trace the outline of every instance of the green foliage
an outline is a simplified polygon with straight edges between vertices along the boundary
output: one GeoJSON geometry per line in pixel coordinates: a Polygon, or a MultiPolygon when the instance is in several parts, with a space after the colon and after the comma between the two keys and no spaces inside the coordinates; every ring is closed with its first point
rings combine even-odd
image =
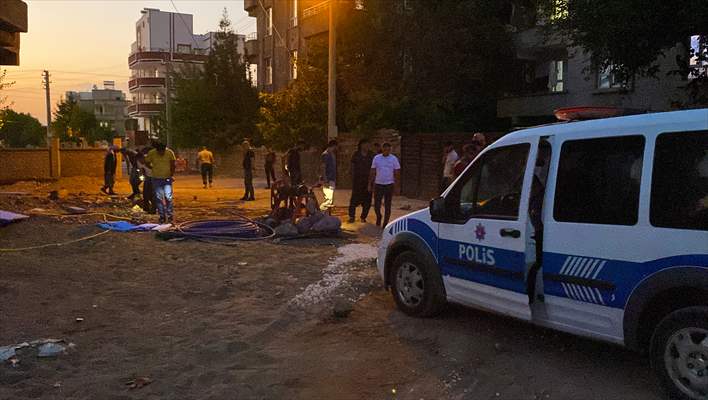
{"type": "Polygon", "coordinates": [[[695,78],[687,82],[687,88],[694,101],[708,103],[708,78],[706,69],[689,65],[690,58],[696,56],[703,61],[707,61],[705,50],[696,54],[690,51],[689,38],[693,35],[708,34],[708,3],[704,0],[562,0],[540,0],[541,7],[546,10],[546,15],[554,15],[551,26],[567,37],[572,45],[581,47],[588,53],[594,65],[601,68],[608,67],[620,78],[627,78],[636,74],[642,76],[656,76],[660,73],[677,73],[695,78]],[[677,56],[677,65],[675,71],[659,71],[658,58],[665,55],[679,43],[683,47],[685,56],[677,56]]]}
{"type": "MultiPolygon", "coordinates": [[[[6,79],[7,70],[2,70],[2,72],[0,72],[0,91],[7,88],[11,87],[15,82],[13,81],[7,82],[6,79]]],[[[7,96],[4,96],[0,95],[0,108],[4,107],[6,104],[7,100],[7,96]]]]}
{"type": "Polygon", "coordinates": [[[220,22],[214,46],[202,70],[194,69],[175,74],[174,80],[175,94],[171,107],[171,123],[170,128],[175,145],[179,147],[194,147],[200,145],[207,145],[214,148],[225,148],[241,142],[246,137],[257,143],[261,142],[255,127],[258,114],[258,94],[248,78],[247,67],[237,50],[238,41],[225,10],[220,22]]]}
{"type": "Polygon", "coordinates": [[[410,0],[406,2],[383,0],[364,0],[364,12],[354,12],[344,20],[340,28],[338,84],[341,107],[340,129],[355,131],[367,131],[382,128],[392,128],[407,132],[422,131],[445,131],[483,129],[494,124],[496,115],[495,98],[504,89],[507,82],[504,65],[508,66],[514,62],[512,40],[502,18],[507,2],[494,0],[438,1],[410,0]]]}
{"type": "Polygon", "coordinates": [[[46,130],[37,119],[26,113],[18,113],[8,108],[0,111],[0,139],[5,146],[21,148],[31,146],[37,147],[46,145],[46,130]]]}
{"type": "Polygon", "coordinates": [[[323,69],[308,65],[299,65],[298,70],[298,78],[290,84],[288,88],[273,94],[262,93],[260,98],[259,121],[257,125],[258,131],[268,145],[278,150],[285,150],[296,144],[299,140],[303,140],[311,146],[321,147],[326,142],[327,106],[327,82],[326,73],[323,69]]]}
{"type": "Polygon", "coordinates": [[[62,141],[78,142],[82,138],[91,144],[97,141],[111,141],[114,133],[108,128],[100,126],[95,116],[92,112],[82,109],[75,98],[69,96],[57,103],[57,109],[54,113],[54,120],[52,123],[52,129],[55,135],[58,135],[62,141]]]}

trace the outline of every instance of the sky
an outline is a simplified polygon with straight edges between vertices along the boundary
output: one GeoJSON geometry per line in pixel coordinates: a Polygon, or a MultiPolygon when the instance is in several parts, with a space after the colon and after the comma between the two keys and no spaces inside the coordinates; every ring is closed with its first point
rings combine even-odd
{"type": "MultiPolygon", "coordinates": [[[[6,66],[0,67],[7,71],[6,81],[14,81],[15,85],[2,91],[12,109],[19,112],[28,112],[46,124],[46,106],[41,74],[44,69],[50,70],[52,110],[66,91],[87,91],[95,84],[101,87],[104,80],[115,80],[117,88],[123,90],[128,98],[127,83],[129,78],[128,59],[131,43],[135,41],[135,25],[143,8],[157,8],[163,11],[176,11],[170,0],[147,1],[125,0],[25,0],[28,4],[28,32],[20,35],[20,66],[6,66]]],[[[249,17],[243,9],[243,0],[173,0],[178,12],[193,14],[194,34],[200,34],[216,30],[225,6],[237,33],[247,34],[255,30],[255,18],[249,17]]]]}

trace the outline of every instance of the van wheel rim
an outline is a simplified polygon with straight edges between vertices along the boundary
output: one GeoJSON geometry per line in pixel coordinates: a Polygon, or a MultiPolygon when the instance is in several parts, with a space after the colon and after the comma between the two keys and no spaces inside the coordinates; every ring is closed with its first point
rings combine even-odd
{"type": "Polygon", "coordinates": [[[692,399],[706,399],[708,395],[708,330],[692,327],[679,330],[669,338],[664,354],[665,367],[675,386],[692,399]]]}
{"type": "Polygon", "coordinates": [[[396,283],[396,288],[398,296],[404,304],[410,307],[416,307],[422,302],[425,288],[422,274],[419,268],[411,262],[405,262],[398,268],[396,283]]]}

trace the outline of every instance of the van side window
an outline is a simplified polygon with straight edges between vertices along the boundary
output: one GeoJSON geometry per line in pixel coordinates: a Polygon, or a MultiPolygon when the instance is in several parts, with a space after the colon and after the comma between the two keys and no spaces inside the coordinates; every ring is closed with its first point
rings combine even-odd
{"type": "Polygon", "coordinates": [[[565,141],[562,145],[558,170],[554,206],[554,220],[561,222],[567,222],[616,225],[633,225],[637,223],[643,153],[645,142],[644,136],[625,136],[617,137],[565,141]]]}
{"type": "Polygon", "coordinates": [[[459,217],[466,218],[474,217],[487,218],[517,219],[519,211],[519,205],[530,144],[518,144],[489,150],[468,169],[451,193],[451,206],[457,208],[456,213],[459,217]]]}
{"type": "Polygon", "coordinates": [[[658,227],[685,229],[708,230],[708,131],[692,132],[662,133],[656,139],[651,192],[650,217],[651,224],[658,227]]]}

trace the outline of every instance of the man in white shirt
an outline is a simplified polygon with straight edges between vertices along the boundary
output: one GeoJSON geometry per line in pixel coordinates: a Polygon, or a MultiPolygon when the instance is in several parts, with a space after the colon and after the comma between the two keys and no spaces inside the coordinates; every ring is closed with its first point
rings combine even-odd
{"type": "Polygon", "coordinates": [[[449,141],[445,143],[443,159],[442,162],[444,167],[443,170],[443,178],[441,186],[441,192],[445,190],[452,182],[455,176],[454,171],[456,162],[459,160],[459,157],[455,150],[452,142],[449,141]]]}
{"type": "Polygon", "coordinates": [[[385,227],[390,220],[392,196],[399,193],[400,171],[400,164],[396,156],[391,154],[391,143],[384,143],[382,147],[382,153],[375,156],[372,163],[369,181],[369,190],[374,192],[374,208],[376,215],[376,225],[385,227]],[[382,198],[384,201],[384,217],[382,226],[381,213],[381,204],[382,198]]]}

